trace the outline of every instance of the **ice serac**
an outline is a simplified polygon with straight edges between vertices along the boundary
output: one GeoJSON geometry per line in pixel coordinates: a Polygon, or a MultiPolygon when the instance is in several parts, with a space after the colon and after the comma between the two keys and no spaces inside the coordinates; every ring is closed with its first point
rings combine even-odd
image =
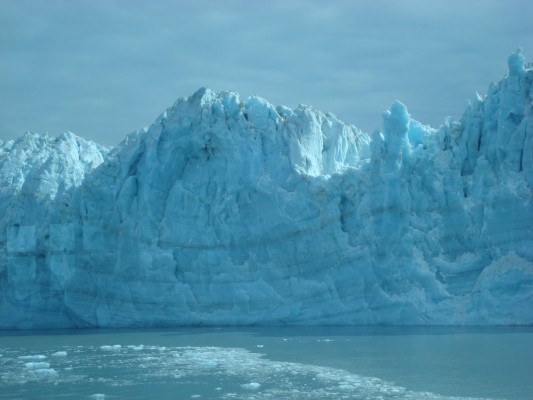
{"type": "MultiPolygon", "coordinates": [[[[487,96],[472,101],[460,121],[447,120],[437,131],[411,118],[405,105],[397,101],[383,115],[383,128],[370,136],[306,105],[294,109],[276,107],[256,96],[241,101],[237,94],[203,89],[168,108],[150,128],[132,134],[110,152],[76,138],[78,158],[61,146],[1,145],[2,202],[16,205],[18,213],[4,214],[1,221],[6,247],[0,273],[0,325],[5,328],[87,326],[146,326],[210,324],[533,324],[533,70],[527,69],[520,50],[509,58],[509,74],[497,85],[490,85],[487,96]],[[21,169],[23,178],[14,179],[16,169],[21,169]],[[33,150],[38,161],[26,161],[33,150]],[[24,198],[37,199],[29,206],[24,198]]],[[[32,141],[52,141],[34,135],[32,141]]]]}

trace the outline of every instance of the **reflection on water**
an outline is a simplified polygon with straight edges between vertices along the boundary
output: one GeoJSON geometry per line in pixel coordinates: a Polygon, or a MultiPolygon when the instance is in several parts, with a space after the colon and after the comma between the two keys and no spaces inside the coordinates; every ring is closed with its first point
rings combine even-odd
{"type": "Polygon", "coordinates": [[[364,328],[311,327],[307,328],[194,328],[186,329],[19,332],[0,332],[0,399],[86,398],[91,399],[146,398],[175,399],[195,398],[212,399],[404,399],[492,398],[526,399],[533,390],[533,328],[400,328],[382,327],[364,328]]]}

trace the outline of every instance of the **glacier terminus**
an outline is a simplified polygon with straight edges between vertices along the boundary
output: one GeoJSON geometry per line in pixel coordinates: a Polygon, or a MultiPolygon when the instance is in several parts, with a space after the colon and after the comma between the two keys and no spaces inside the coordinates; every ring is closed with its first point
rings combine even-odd
{"type": "Polygon", "coordinates": [[[339,325],[397,324],[420,325],[533,325],[533,72],[520,50],[508,57],[508,74],[469,104],[459,121],[448,119],[436,130],[413,119],[404,105],[396,101],[383,115],[382,129],[370,135],[310,106],[277,107],[257,96],[241,100],[236,93],[202,89],[169,107],[149,128],[128,135],[118,146],[109,149],[68,133],[55,137],[30,132],[0,146],[0,328],[130,327],[196,325],[308,324],[339,325]]]}

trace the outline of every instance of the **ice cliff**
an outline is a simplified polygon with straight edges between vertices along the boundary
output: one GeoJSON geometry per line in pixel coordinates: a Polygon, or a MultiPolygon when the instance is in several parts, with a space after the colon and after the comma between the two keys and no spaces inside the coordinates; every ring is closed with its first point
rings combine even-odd
{"type": "Polygon", "coordinates": [[[437,131],[412,119],[403,103],[396,102],[383,115],[383,129],[369,135],[311,107],[275,107],[257,96],[241,101],[236,93],[200,90],[191,97],[178,100],[147,129],[131,134],[112,151],[67,133],[57,138],[33,134],[0,145],[0,328],[152,326],[210,324],[533,324],[533,70],[526,68],[522,53],[510,55],[507,77],[469,105],[460,121],[447,120],[437,131]]]}

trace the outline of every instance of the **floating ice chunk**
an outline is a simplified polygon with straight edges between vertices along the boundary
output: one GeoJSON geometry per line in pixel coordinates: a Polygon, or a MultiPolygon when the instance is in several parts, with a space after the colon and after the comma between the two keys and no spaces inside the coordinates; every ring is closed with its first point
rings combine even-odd
{"type": "Polygon", "coordinates": [[[242,388],[248,390],[255,390],[259,389],[261,385],[259,383],[255,382],[251,382],[246,384],[241,385],[242,388]]]}
{"type": "Polygon", "coordinates": [[[41,360],[46,358],[46,356],[42,355],[28,355],[24,356],[19,356],[18,359],[23,360],[41,360]]]}
{"type": "Polygon", "coordinates": [[[58,351],[54,353],[51,355],[54,357],[65,357],[67,356],[67,352],[65,351],[58,351]]]}
{"type": "Polygon", "coordinates": [[[117,351],[121,349],[123,347],[120,345],[102,345],[104,346],[100,346],[100,349],[107,351],[117,351]]]}
{"type": "Polygon", "coordinates": [[[142,345],[132,345],[128,346],[128,348],[133,350],[135,351],[139,351],[144,349],[144,345],[140,344],[142,345]]]}
{"type": "Polygon", "coordinates": [[[33,370],[33,373],[36,375],[43,377],[45,377],[57,375],[57,371],[54,370],[56,369],[50,368],[41,368],[39,369],[33,370]]]}
{"type": "Polygon", "coordinates": [[[345,382],[341,382],[339,385],[339,389],[342,390],[353,390],[354,388],[354,386],[350,384],[345,382]]]}
{"type": "Polygon", "coordinates": [[[91,399],[96,400],[105,400],[105,394],[103,394],[97,393],[99,394],[94,394],[90,396],[91,399]]]}
{"type": "Polygon", "coordinates": [[[26,370],[26,372],[35,378],[44,378],[52,376],[57,375],[57,372],[52,368],[50,368],[50,364],[46,362],[38,361],[33,361],[24,363],[24,367],[26,370]]]}
{"type": "Polygon", "coordinates": [[[149,350],[157,351],[162,352],[166,351],[167,348],[163,346],[146,346],[146,349],[149,350]]]}
{"type": "Polygon", "coordinates": [[[46,362],[28,362],[24,364],[24,365],[26,369],[46,369],[50,367],[50,364],[46,362]]]}

